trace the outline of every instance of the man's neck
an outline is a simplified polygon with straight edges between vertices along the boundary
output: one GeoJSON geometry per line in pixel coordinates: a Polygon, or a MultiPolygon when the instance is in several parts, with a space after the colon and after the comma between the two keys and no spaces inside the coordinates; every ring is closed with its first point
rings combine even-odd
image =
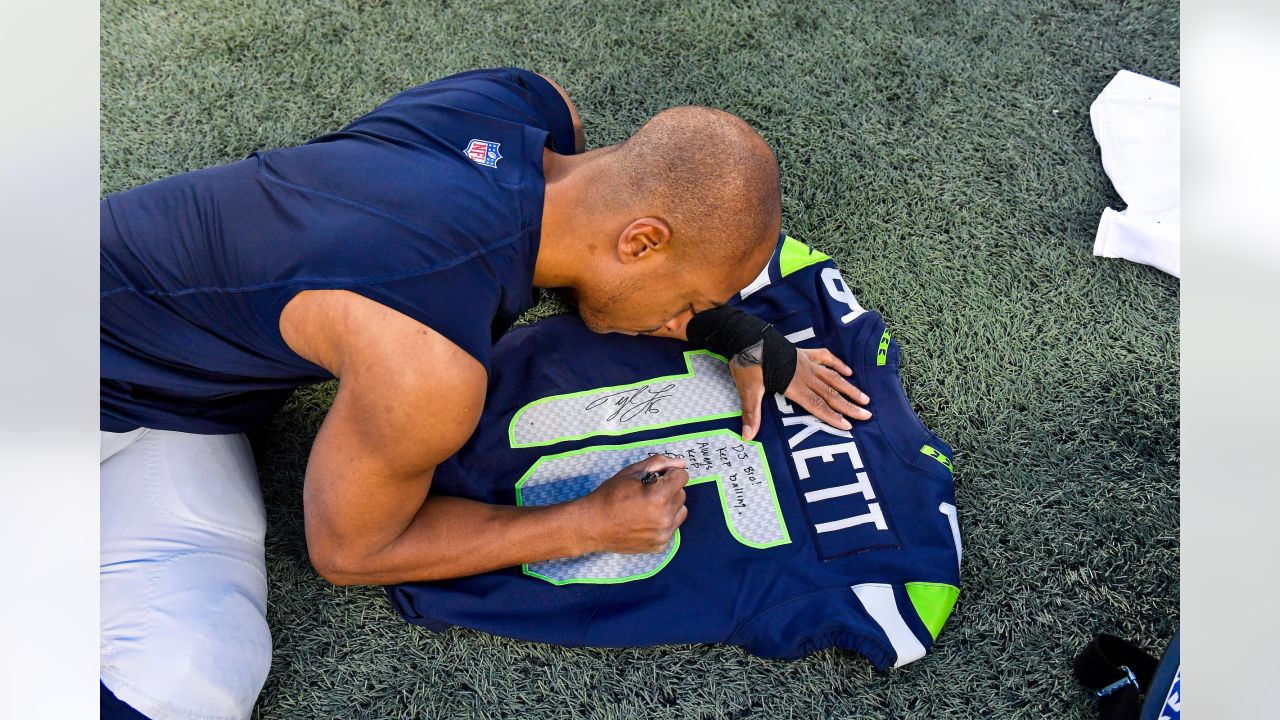
{"type": "Polygon", "coordinates": [[[584,200],[592,191],[592,184],[599,181],[599,157],[610,148],[601,149],[578,155],[561,155],[543,149],[545,187],[540,240],[533,281],[534,286],[548,288],[571,288],[577,285],[581,274],[589,264],[583,260],[605,249],[591,243],[592,233],[600,229],[591,227],[598,220],[584,211],[584,200]]]}

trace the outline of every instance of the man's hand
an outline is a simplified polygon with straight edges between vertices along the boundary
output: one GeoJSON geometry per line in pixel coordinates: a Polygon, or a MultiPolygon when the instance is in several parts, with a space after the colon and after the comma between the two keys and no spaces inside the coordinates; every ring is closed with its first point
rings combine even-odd
{"type": "Polygon", "coordinates": [[[589,494],[574,502],[584,511],[593,550],[623,553],[653,553],[665,550],[674,532],[687,517],[685,485],[689,479],[683,460],[661,455],[656,455],[624,468],[589,494]],[[645,486],[640,480],[646,472],[664,473],[654,484],[645,486]]]}
{"type": "MultiPolygon", "coordinates": [[[[845,416],[867,421],[872,415],[869,411],[854,404],[866,405],[870,397],[844,379],[852,374],[852,370],[834,355],[824,348],[810,349],[796,348],[796,368],[784,395],[826,424],[844,430],[852,429],[845,416]]],[[[761,407],[765,390],[763,370],[764,340],[732,356],[729,365],[740,399],[743,412],[743,439],[752,440],[758,432],[761,418],[761,407]]],[[[688,341],[688,325],[692,316],[687,313],[673,319],[658,329],[643,334],[688,341]]]]}
{"type": "MultiPolygon", "coordinates": [[[[798,404],[824,423],[843,430],[851,429],[851,425],[845,416],[860,420],[867,420],[872,416],[869,411],[855,404],[866,405],[870,397],[844,379],[852,374],[852,370],[825,348],[813,349],[797,349],[796,371],[785,394],[786,398],[798,404]]],[[[750,441],[757,435],[761,419],[761,406],[765,391],[762,367],[747,350],[733,357],[729,364],[740,398],[743,411],[743,438],[750,441]]]]}

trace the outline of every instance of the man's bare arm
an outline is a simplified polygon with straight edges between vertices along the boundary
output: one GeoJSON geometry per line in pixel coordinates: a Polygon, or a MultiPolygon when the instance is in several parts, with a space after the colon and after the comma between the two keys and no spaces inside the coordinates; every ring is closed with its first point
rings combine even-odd
{"type": "MultiPolygon", "coordinates": [[[[476,427],[487,387],[484,367],[454,344],[418,322],[360,296],[342,291],[312,291],[295,297],[282,316],[282,331],[292,348],[339,376],[339,391],[313,446],[303,491],[308,551],[318,572],[335,584],[378,584],[457,577],[525,563],[601,550],[647,551],[666,542],[683,517],[684,490],[673,487],[683,470],[656,492],[643,490],[635,468],[578,501],[541,508],[496,506],[460,498],[428,496],[435,467],[462,446],[476,427]],[[622,506],[629,507],[627,523],[603,522],[622,506]]],[[[658,457],[648,464],[678,467],[680,462],[658,457]]]]}

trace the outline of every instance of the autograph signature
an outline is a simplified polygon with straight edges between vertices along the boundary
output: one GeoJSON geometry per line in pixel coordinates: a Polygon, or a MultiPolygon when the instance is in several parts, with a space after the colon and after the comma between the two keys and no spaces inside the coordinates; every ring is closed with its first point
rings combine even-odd
{"type": "Polygon", "coordinates": [[[626,390],[599,397],[591,401],[585,409],[590,410],[607,406],[614,407],[613,412],[608,416],[607,421],[618,420],[622,422],[628,422],[643,414],[656,413],[660,411],[658,404],[661,400],[668,398],[675,385],[669,384],[661,387],[648,386],[632,390],[626,390]]]}

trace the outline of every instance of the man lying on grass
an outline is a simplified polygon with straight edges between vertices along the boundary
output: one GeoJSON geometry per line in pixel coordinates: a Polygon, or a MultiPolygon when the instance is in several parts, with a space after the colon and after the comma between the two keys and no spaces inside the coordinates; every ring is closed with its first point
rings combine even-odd
{"type": "Polygon", "coordinates": [[[541,509],[499,506],[430,494],[433,469],[472,435],[484,402],[491,343],[534,302],[532,288],[566,288],[591,330],[684,338],[729,355],[744,411],[743,436],[755,434],[765,390],[778,391],[836,428],[867,417],[866,396],[846,381],[850,369],[826,350],[797,350],[772,328],[722,304],[761,273],[774,249],[781,222],[778,164],[764,140],[737,116],[703,107],[679,107],[657,114],[626,142],[586,152],[578,114],[561,87],[534,72],[501,69],[466,72],[406,91],[340,131],[299,146],[255,154],[239,162],[171,177],[101,200],[101,586],[103,711],[167,718],[248,716],[270,665],[270,638],[265,618],[264,511],[245,431],[264,422],[298,386],[338,378],[338,392],[312,447],[303,494],[308,549],[317,572],[336,584],[379,584],[458,577],[531,562],[599,551],[634,553],[663,549],[685,517],[682,462],[661,456],[624,468],[596,491],[573,502],[541,509]],[[658,482],[639,482],[647,472],[665,473],[658,482]]]}

